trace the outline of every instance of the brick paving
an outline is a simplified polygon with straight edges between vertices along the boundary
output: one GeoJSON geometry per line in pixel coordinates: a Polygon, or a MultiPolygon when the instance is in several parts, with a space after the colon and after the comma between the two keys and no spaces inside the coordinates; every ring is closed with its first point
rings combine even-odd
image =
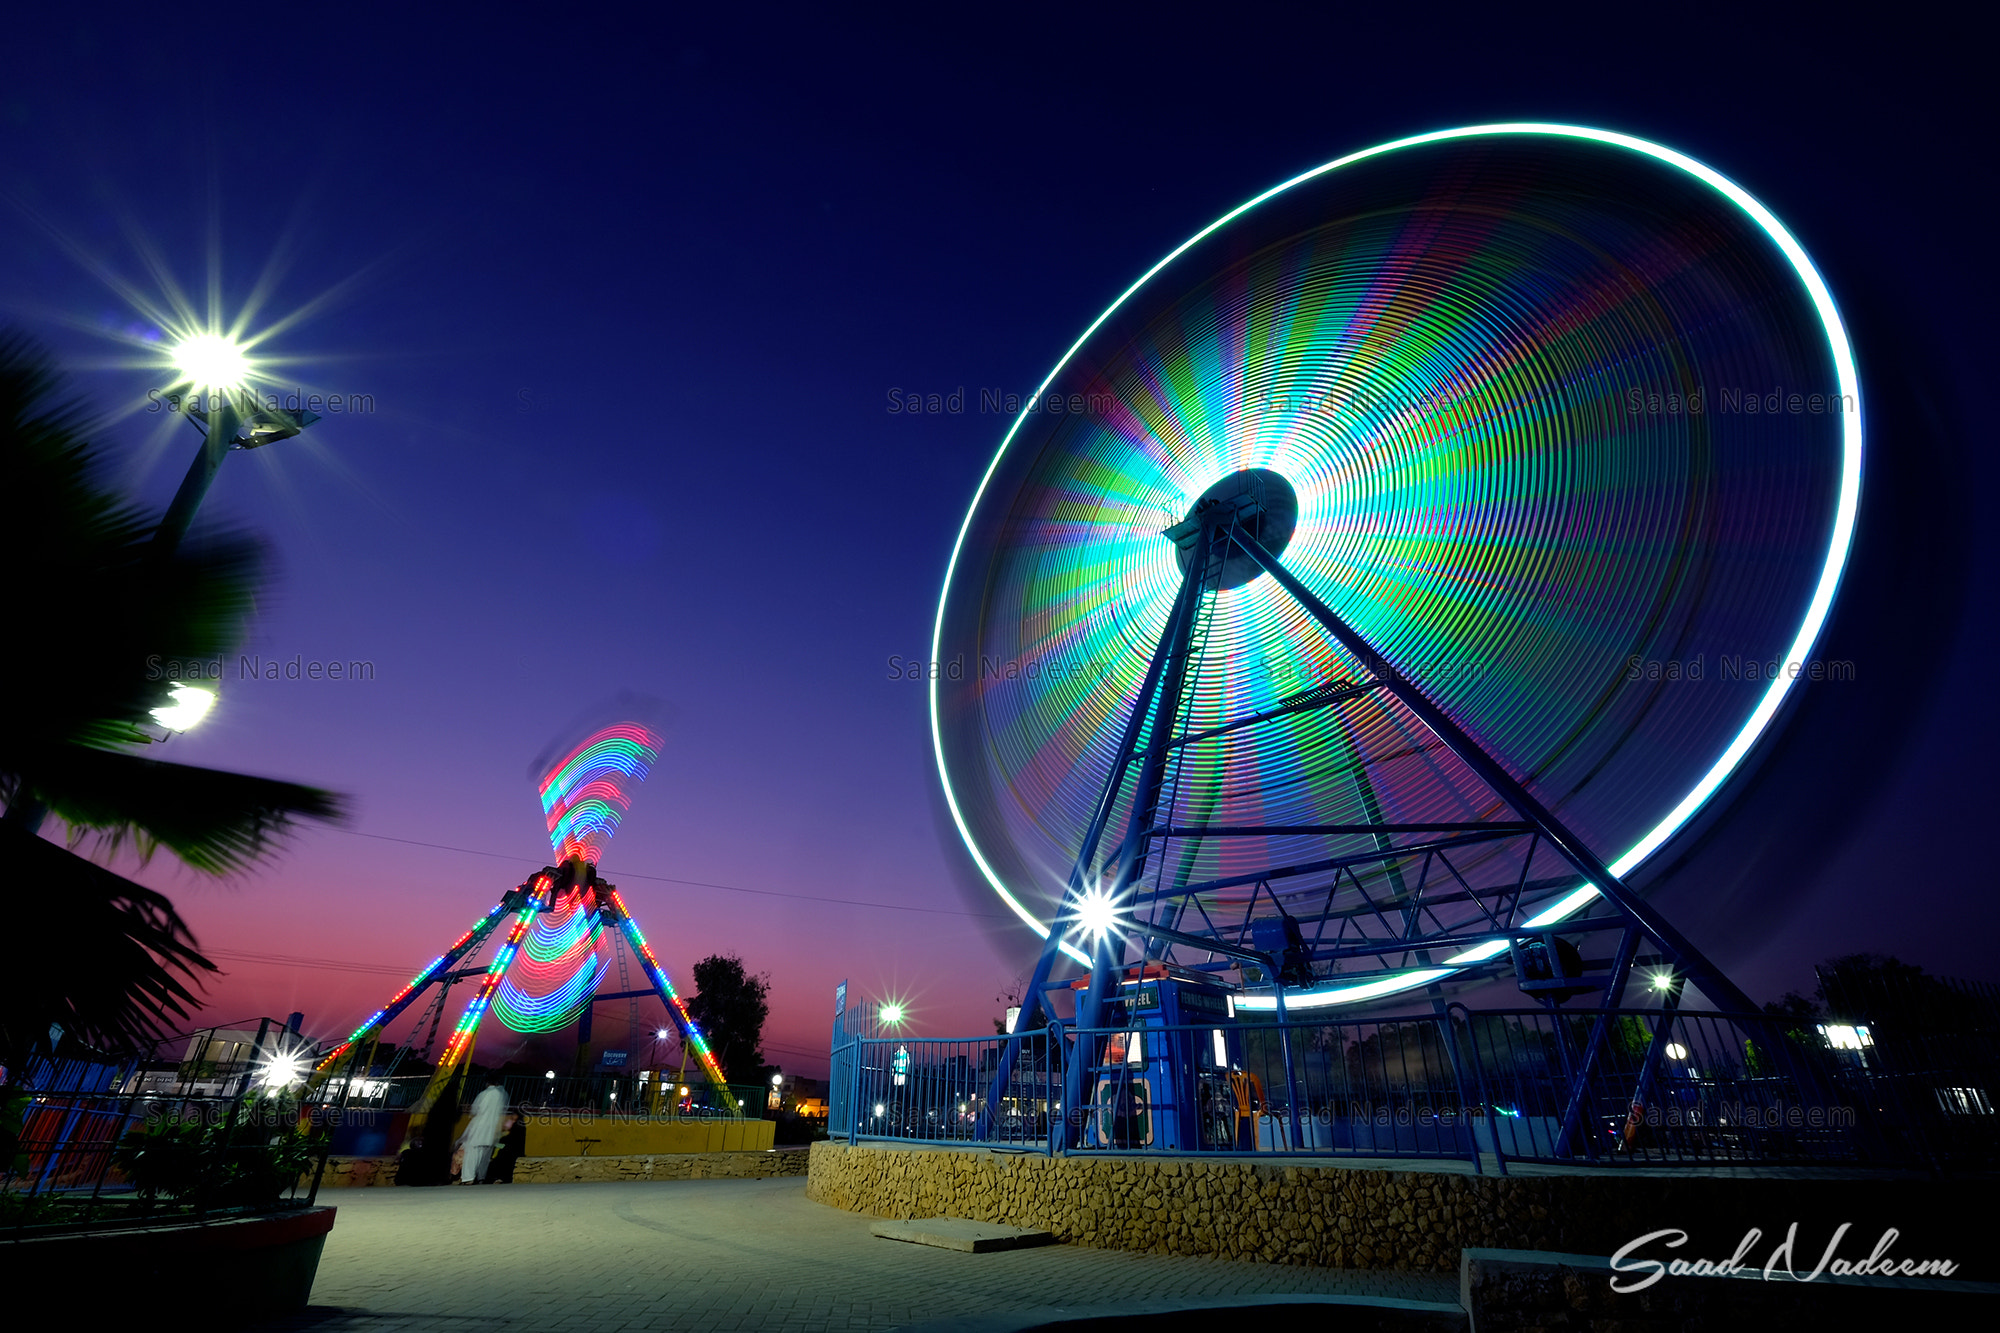
{"type": "Polygon", "coordinates": [[[888,1329],[934,1321],[1038,1311],[1072,1312],[1171,1299],[1195,1301],[1282,1294],[1381,1297],[1456,1303],[1457,1277],[1432,1273],[1317,1269],[1097,1250],[1067,1244],[975,1255],[875,1238],[870,1217],[812,1203],[797,1178],[353,1190],[321,1196],[339,1209],[306,1313],[268,1327],[300,1333],[388,1333],[392,1330],[742,1330],[762,1332],[888,1329]]]}

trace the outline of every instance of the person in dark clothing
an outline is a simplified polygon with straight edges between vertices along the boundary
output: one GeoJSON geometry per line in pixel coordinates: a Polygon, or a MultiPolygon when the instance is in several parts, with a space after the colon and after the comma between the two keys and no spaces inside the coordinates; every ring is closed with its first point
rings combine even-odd
{"type": "Polygon", "coordinates": [[[485,1179],[491,1183],[512,1183],[515,1164],[525,1151],[526,1129],[525,1120],[520,1114],[509,1112],[503,1120],[503,1132],[485,1179]]]}

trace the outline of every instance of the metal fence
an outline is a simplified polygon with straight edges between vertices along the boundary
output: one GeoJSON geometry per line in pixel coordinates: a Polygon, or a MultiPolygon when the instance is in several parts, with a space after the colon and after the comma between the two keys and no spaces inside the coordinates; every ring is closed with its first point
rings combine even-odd
{"type": "Polygon", "coordinates": [[[872,1137],[928,1142],[963,1141],[1050,1149],[1061,1095],[1060,1033],[1053,1031],[1025,1035],[1000,1087],[998,1100],[990,1103],[1008,1040],[1003,1037],[952,1039],[857,1037],[835,1059],[836,1088],[844,1084],[847,1095],[840,1100],[842,1133],[851,1142],[872,1137]]]}
{"type": "Polygon", "coordinates": [[[8,1092],[23,1097],[11,1154],[0,1154],[0,1231],[55,1224],[88,1224],[135,1212],[232,1209],[272,1193],[296,1200],[300,1181],[323,1162],[328,1103],[300,1101],[295,1092],[307,1044],[273,1020],[255,1021],[256,1027],[217,1028],[170,1038],[123,1057],[38,1058],[8,1092]],[[169,1170],[176,1185],[165,1192],[156,1186],[169,1170]]]}
{"type": "MultiPolygon", "coordinates": [[[[531,1113],[539,1110],[592,1113],[623,1118],[670,1119],[758,1119],[766,1115],[770,1086],[762,1084],[727,1084],[654,1078],[649,1070],[626,1074],[595,1074],[578,1077],[516,1074],[498,1076],[511,1108],[531,1113]]],[[[371,1077],[356,1074],[345,1104],[350,1111],[400,1112],[414,1108],[429,1086],[430,1074],[371,1077]]],[[[485,1080],[477,1075],[461,1087],[461,1103],[468,1105],[485,1080]]],[[[328,1085],[335,1098],[345,1087],[345,1076],[339,1076],[328,1085]]]]}
{"type": "Polygon", "coordinates": [[[1446,1013],[1382,1019],[1295,1018],[1286,1023],[1076,1030],[1060,1024],[1022,1039],[1014,1066],[1000,1082],[1008,1038],[924,1039],[835,1030],[831,1134],[848,1140],[963,1141],[1058,1151],[1197,1152],[1364,1158],[1454,1158],[1504,1173],[1510,1160],[1615,1166],[1750,1163],[1833,1163],[1955,1170],[1988,1168],[2000,1159],[2000,1117],[1993,1113],[2000,1041],[1991,1031],[1853,1045],[1767,1017],[1653,1009],[1471,1011],[1455,1004],[1446,1013]],[[1081,1105],[1062,1108],[1065,1073],[1084,1060],[1081,1105]]]}

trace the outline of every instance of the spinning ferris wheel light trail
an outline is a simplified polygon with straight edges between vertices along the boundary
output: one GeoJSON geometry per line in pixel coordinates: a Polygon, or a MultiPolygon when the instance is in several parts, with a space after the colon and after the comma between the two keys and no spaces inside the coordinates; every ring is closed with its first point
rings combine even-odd
{"type": "Polygon", "coordinates": [[[540,781],[540,795],[557,864],[542,869],[514,888],[318,1064],[314,1077],[323,1080],[360,1061],[380,1039],[383,1031],[430,987],[468,975],[459,965],[476,956],[503,922],[510,922],[488,966],[477,974],[480,983],[451,1033],[425,1093],[412,1112],[412,1135],[446,1086],[468,1065],[482,1020],[490,1013],[516,1033],[544,1033],[576,1023],[596,999],[606,970],[599,948],[607,930],[632,951],[645,977],[645,991],[660,998],[687,1054],[691,1054],[731,1108],[735,1103],[717,1059],[616,888],[598,877],[597,863],[630,803],[631,788],[647,776],[660,748],[661,737],[637,723],[621,723],[596,732],[554,764],[540,781]]]}
{"type": "Polygon", "coordinates": [[[1061,956],[1091,969],[1075,1022],[1089,1029],[1126,974],[1126,955],[1231,989],[1236,1010],[1287,1012],[1490,981],[1504,964],[1554,966],[1549,993],[1598,989],[1614,1007],[1641,943],[1725,1009],[1749,1000],[1626,881],[1721,796],[1805,676],[1845,569],[1861,492],[1862,424],[1858,371],[1833,297],[1795,237],[1741,186],[1681,153],[1625,135],[1567,125],[1474,126],[1401,140],[1330,162],[1249,200],[1165,256],[1083,332],[1008,431],[965,517],[940,596],[931,657],[1017,668],[931,680],[932,742],[948,808],[974,861],[1005,906],[1044,937],[1020,1029],[1029,1030],[1061,956]],[[1570,975],[1571,935],[1619,939],[1609,974],[1570,975]],[[1680,668],[1724,659],[1779,664],[1747,685],[1680,668]]]}

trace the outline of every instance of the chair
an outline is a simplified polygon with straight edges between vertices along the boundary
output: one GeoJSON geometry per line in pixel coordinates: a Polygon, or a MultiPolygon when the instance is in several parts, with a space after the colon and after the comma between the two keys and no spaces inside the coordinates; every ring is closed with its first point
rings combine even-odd
{"type": "Polygon", "coordinates": [[[1256,1119],[1265,1107],[1265,1090],[1257,1075],[1248,1071],[1233,1070],[1227,1075],[1235,1104],[1235,1138],[1239,1150],[1253,1150],[1256,1144],[1256,1119]]]}

